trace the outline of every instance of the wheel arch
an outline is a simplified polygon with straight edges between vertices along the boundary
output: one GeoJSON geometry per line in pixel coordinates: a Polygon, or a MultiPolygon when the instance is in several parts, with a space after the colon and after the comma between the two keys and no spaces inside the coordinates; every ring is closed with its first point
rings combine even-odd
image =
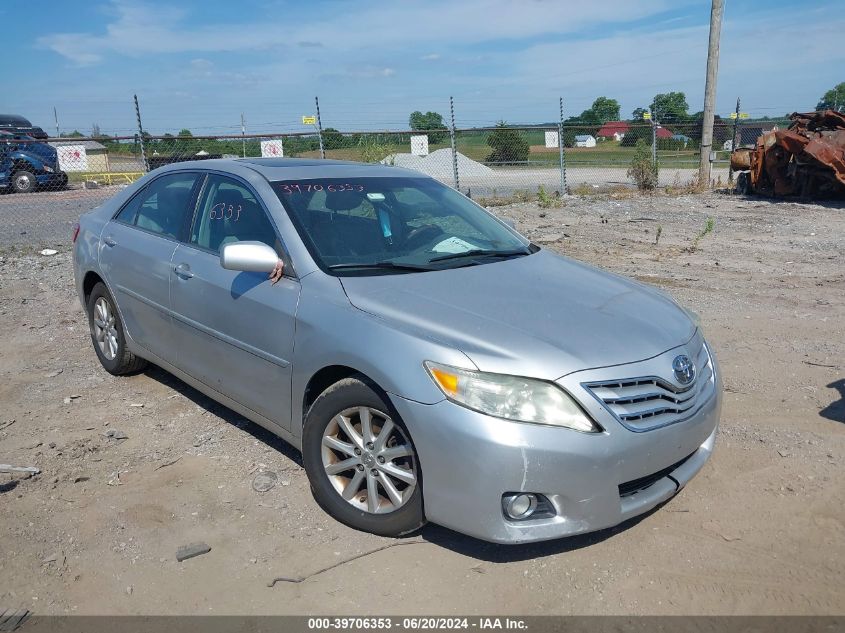
{"type": "Polygon", "coordinates": [[[14,158],[12,165],[12,173],[19,171],[26,171],[31,173],[39,169],[25,159],[21,158],[14,158]]]}
{"type": "Polygon", "coordinates": [[[88,313],[88,304],[90,296],[95,286],[99,283],[103,284],[111,297],[114,307],[118,314],[122,323],[127,344],[132,352],[137,354],[140,349],[130,331],[127,325],[120,305],[111,286],[104,276],[100,274],[97,270],[89,269],[82,276],[81,286],[77,286],[83,309],[88,313]]]}
{"type": "Polygon", "coordinates": [[[364,372],[348,365],[336,364],[323,367],[314,373],[306,384],[302,399],[301,424],[303,424],[311,407],[318,397],[333,385],[346,378],[354,376],[360,377],[367,383],[389,404],[390,400],[384,388],[364,372]]]}
{"type": "Polygon", "coordinates": [[[90,295],[97,283],[102,283],[106,286],[105,282],[99,274],[93,271],[89,271],[84,275],[82,287],[82,291],[84,306],[87,306],[90,295]]]}

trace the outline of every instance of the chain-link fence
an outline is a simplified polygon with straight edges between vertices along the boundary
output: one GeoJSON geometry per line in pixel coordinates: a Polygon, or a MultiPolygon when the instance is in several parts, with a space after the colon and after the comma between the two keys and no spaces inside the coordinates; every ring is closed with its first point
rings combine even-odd
{"type": "MultiPolygon", "coordinates": [[[[634,166],[653,172],[653,186],[682,188],[697,183],[701,133],[701,123],[665,123],[616,121],[600,125],[499,126],[490,128],[344,132],[316,127],[311,133],[212,136],[174,135],[153,136],[145,133],[121,137],[34,139],[24,135],[0,132],[0,192],[0,213],[11,230],[2,241],[15,242],[15,229],[30,231],[49,226],[51,218],[77,217],[149,171],[173,162],[198,159],[256,157],[307,157],[382,163],[415,170],[439,180],[488,205],[567,194],[583,194],[636,187],[638,176],[634,166]]],[[[747,126],[735,130],[732,123],[721,121],[713,129],[712,184],[727,184],[729,156],[734,138],[741,144],[753,143],[761,131],[747,126]]]]}

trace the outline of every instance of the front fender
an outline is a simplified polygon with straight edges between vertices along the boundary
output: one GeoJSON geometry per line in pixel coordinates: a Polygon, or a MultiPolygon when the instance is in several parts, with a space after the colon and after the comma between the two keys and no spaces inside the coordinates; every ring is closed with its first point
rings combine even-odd
{"type": "Polygon", "coordinates": [[[397,329],[377,317],[356,308],[349,302],[338,278],[317,272],[302,278],[302,292],[298,309],[294,351],[292,383],[292,433],[301,435],[302,415],[306,388],[311,378],[323,368],[337,365],[349,367],[366,375],[388,393],[425,404],[435,404],[445,397],[426,372],[423,364],[426,359],[472,370],[478,369],[460,350],[397,329]]]}
{"type": "Polygon", "coordinates": [[[24,163],[27,165],[27,170],[31,170],[36,172],[40,172],[44,170],[44,162],[40,157],[19,152],[13,152],[10,156],[10,160],[13,165],[24,163]]]}

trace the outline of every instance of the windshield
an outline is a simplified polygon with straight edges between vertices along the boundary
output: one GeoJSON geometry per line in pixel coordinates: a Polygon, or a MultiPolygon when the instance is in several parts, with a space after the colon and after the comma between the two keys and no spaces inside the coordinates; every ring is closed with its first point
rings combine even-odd
{"type": "Polygon", "coordinates": [[[307,246],[320,267],[334,274],[366,274],[414,272],[480,264],[531,253],[530,243],[513,232],[465,196],[430,178],[396,178],[318,179],[270,183],[290,215],[307,246]]]}

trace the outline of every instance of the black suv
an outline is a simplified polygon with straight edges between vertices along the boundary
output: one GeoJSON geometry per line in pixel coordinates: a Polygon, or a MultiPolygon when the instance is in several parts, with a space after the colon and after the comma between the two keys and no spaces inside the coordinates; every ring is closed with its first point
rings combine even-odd
{"type": "Polygon", "coordinates": [[[9,114],[0,114],[0,130],[8,132],[15,135],[19,135],[28,136],[35,139],[48,139],[48,134],[42,128],[35,126],[28,120],[22,116],[9,114]]]}

